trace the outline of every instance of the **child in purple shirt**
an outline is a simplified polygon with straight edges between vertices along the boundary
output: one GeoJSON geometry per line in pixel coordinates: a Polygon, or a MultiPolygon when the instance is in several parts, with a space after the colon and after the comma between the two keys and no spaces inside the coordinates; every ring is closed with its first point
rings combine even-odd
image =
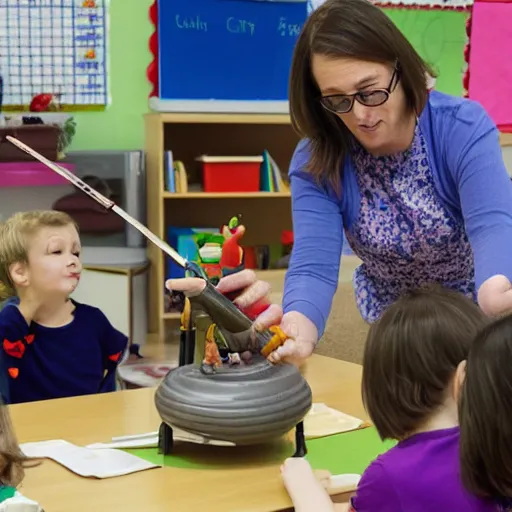
{"type": "Polygon", "coordinates": [[[460,439],[460,458],[462,482],[468,490],[476,495],[495,499],[499,512],[512,511],[512,373],[511,369],[512,353],[512,316],[509,315],[493,322],[480,332],[472,344],[467,361],[462,362],[458,370],[459,419],[461,432],[460,439]]]}
{"type": "MultiPolygon", "coordinates": [[[[487,319],[471,300],[456,292],[436,288],[409,292],[388,308],[379,321],[371,326],[366,342],[363,363],[362,391],[365,407],[381,438],[397,440],[398,444],[374,460],[365,471],[350,504],[344,509],[355,512],[431,512],[435,511],[486,512],[496,511],[496,507],[491,500],[477,497],[465,490],[460,479],[458,414],[455,389],[457,367],[467,356],[471,342],[487,319]]],[[[297,511],[309,511],[320,512],[334,510],[334,505],[316,480],[308,463],[302,459],[287,459],[282,468],[283,480],[297,511]]]]}

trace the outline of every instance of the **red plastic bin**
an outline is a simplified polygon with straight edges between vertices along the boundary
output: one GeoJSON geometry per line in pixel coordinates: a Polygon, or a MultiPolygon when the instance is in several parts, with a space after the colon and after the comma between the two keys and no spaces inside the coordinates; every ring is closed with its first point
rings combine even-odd
{"type": "Polygon", "coordinates": [[[215,156],[203,155],[196,159],[202,164],[203,184],[204,192],[212,193],[219,192],[258,192],[260,189],[260,171],[264,156],[215,156]]]}

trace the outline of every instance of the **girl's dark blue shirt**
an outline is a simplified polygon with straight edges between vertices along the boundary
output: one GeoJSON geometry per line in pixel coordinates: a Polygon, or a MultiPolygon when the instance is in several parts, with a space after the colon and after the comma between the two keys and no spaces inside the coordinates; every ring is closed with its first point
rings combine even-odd
{"type": "Polygon", "coordinates": [[[0,390],[5,403],[18,403],[99,393],[115,391],[115,371],[129,342],[125,335],[113,327],[101,310],[95,307],[79,303],[73,300],[75,307],[73,320],[65,326],[53,328],[43,326],[33,322],[29,326],[17,307],[17,301],[9,301],[0,312],[1,370],[0,390]]]}

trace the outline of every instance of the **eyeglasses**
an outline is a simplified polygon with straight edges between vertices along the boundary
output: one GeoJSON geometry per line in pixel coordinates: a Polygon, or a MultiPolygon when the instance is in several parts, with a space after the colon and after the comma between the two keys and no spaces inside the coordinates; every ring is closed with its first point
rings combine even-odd
{"type": "Polygon", "coordinates": [[[374,107],[379,106],[385,103],[398,84],[399,79],[398,70],[398,66],[395,66],[390,82],[388,87],[383,89],[374,89],[367,92],[360,92],[349,95],[343,95],[339,94],[320,97],[320,101],[323,107],[327,110],[334,113],[347,113],[351,111],[355,100],[365,106],[374,107]]]}

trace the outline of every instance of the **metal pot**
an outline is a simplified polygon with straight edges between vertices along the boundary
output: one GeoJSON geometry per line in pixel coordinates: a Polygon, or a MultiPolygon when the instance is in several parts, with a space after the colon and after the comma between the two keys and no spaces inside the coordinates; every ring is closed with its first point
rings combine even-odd
{"type": "Polygon", "coordinates": [[[158,387],[155,396],[155,404],[164,424],[210,439],[232,442],[237,445],[259,444],[279,437],[287,433],[299,424],[312,406],[312,392],[307,382],[295,366],[287,364],[273,365],[264,358],[257,356],[251,365],[221,369],[211,375],[202,374],[198,365],[190,364],[171,370],[158,387]]]}

